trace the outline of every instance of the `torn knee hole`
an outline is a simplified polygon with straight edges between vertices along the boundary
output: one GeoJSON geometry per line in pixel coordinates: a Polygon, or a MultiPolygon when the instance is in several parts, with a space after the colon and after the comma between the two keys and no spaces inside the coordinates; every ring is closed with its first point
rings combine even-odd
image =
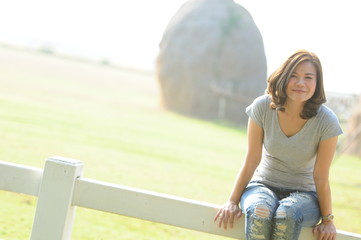
{"type": "Polygon", "coordinates": [[[286,211],[284,210],[278,210],[276,213],[276,218],[285,218],[286,216],[286,211]]]}
{"type": "Polygon", "coordinates": [[[267,206],[263,205],[260,205],[256,206],[254,213],[257,216],[261,218],[268,218],[270,215],[270,210],[267,206]]]}

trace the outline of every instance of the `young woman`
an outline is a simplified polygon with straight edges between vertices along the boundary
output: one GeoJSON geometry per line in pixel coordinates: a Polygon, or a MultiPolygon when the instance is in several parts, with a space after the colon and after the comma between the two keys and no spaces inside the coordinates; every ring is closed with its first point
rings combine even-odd
{"type": "Polygon", "coordinates": [[[233,222],[245,212],[246,222],[246,239],[298,240],[301,228],[315,226],[313,232],[318,235],[318,240],[334,240],[336,235],[336,229],[334,225],[331,202],[331,192],[329,182],[329,170],[335,151],[338,137],[342,132],[340,125],[336,116],[330,109],[323,105],[326,101],[323,85],[322,67],[318,57],[313,53],[304,50],[300,50],[295,53],[268,78],[268,83],[266,94],[257,98],[245,111],[249,116],[247,135],[248,139],[248,150],[243,164],[236,179],[233,190],[230,195],[228,202],[220,209],[215,217],[215,221],[219,220],[219,227],[233,227],[233,222]]]}

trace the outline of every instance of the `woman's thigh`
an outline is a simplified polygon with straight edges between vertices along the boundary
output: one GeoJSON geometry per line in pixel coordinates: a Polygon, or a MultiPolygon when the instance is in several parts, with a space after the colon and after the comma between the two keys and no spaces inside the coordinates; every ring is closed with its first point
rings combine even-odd
{"type": "Polygon", "coordinates": [[[271,190],[262,184],[258,183],[250,183],[243,193],[240,201],[241,207],[243,212],[247,214],[253,214],[259,217],[268,219],[272,219],[279,204],[279,199],[277,195],[271,190]]]}

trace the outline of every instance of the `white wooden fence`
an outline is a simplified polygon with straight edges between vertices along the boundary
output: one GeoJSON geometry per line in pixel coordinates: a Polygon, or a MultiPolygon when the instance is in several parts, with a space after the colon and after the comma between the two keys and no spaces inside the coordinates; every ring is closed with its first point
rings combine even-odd
{"type": "MultiPolygon", "coordinates": [[[[76,206],[88,208],[171,225],[179,227],[241,240],[244,235],[244,219],[238,220],[233,229],[225,231],[219,228],[212,220],[220,206],[153,192],[82,178],[83,164],[79,161],[57,157],[46,160],[44,171],[36,168],[0,161],[0,190],[4,190],[36,196],[38,201],[30,240],[66,240],[71,239],[72,227],[76,206]]],[[[338,231],[337,240],[350,240],[361,239],[361,235],[346,232],[338,231]]],[[[307,240],[315,239],[312,235],[310,228],[303,228],[300,239],[307,240]]]]}

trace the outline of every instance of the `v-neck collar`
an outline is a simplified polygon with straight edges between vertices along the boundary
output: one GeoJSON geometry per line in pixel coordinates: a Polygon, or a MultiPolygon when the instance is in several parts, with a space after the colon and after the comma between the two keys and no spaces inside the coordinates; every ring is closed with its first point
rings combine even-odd
{"type": "Polygon", "coordinates": [[[278,110],[275,110],[276,120],[277,124],[276,124],[278,129],[282,136],[283,135],[285,138],[290,139],[295,138],[300,135],[302,135],[302,134],[307,128],[310,123],[313,119],[313,118],[307,120],[306,122],[300,130],[294,134],[290,136],[287,136],[283,131],[281,127],[278,114],[278,110]]]}

